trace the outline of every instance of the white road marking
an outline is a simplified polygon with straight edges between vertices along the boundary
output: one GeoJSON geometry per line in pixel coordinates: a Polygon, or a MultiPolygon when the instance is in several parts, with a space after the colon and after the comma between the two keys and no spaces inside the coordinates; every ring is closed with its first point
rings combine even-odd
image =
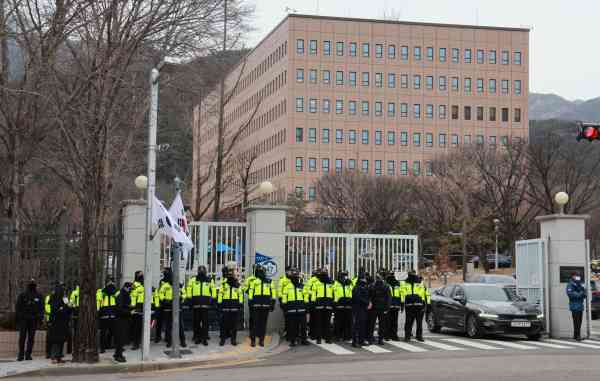
{"type": "Polygon", "coordinates": [[[598,345],[587,344],[580,342],[573,342],[564,340],[548,339],[547,341],[555,343],[562,344],[579,347],[594,349],[600,349],[600,346],[598,345]]]}
{"type": "Polygon", "coordinates": [[[532,350],[539,349],[539,348],[527,345],[519,344],[511,341],[491,340],[481,340],[492,344],[494,344],[506,347],[515,349],[528,350],[532,350]]]}
{"type": "Polygon", "coordinates": [[[384,348],[380,346],[374,345],[370,345],[368,346],[363,346],[362,348],[370,352],[377,354],[386,353],[390,353],[391,351],[384,348]]]}
{"type": "Polygon", "coordinates": [[[574,349],[571,347],[569,347],[556,344],[553,344],[541,341],[521,341],[522,343],[529,344],[536,346],[551,348],[556,349],[574,349]]]}
{"type": "Polygon", "coordinates": [[[494,347],[489,345],[478,342],[475,340],[469,340],[454,338],[445,338],[444,341],[447,341],[452,343],[484,350],[497,350],[502,348],[500,348],[494,347]]]}
{"type": "Polygon", "coordinates": [[[355,353],[340,346],[336,344],[328,344],[326,343],[318,344],[313,340],[309,340],[310,343],[315,345],[325,350],[335,354],[338,355],[351,355],[355,354],[355,353]]]}
{"type": "Polygon", "coordinates": [[[408,343],[391,341],[387,343],[395,347],[411,352],[424,352],[428,351],[427,349],[410,344],[408,343]]]}
{"type": "Polygon", "coordinates": [[[430,346],[436,348],[444,350],[453,351],[463,350],[465,348],[461,348],[433,341],[427,340],[426,341],[422,343],[422,344],[430,346]]]}

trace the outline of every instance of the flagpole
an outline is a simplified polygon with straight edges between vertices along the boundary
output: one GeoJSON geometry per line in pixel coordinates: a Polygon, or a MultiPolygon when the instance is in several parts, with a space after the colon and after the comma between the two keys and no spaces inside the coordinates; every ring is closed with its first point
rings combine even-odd
{"type": "MultiPolygon", "coordinates": [[[[172,273],[173,289],[172,327],[171,338],[172,350],[170,356],[172,358],[181,358],[179,337],[180,325],[180,306],[181,302],[180,297],[180,288],[179,284],[180,278],[180,257],[183,244],[174,241],[175,249],[172,254],[173,258],[171,273],[172,273]]],[[[176,176],[174,180],[177,195],[179,195],[181,188],[181,180],[176,176]]],[[[179,224],[178,219],[176,224],[179,224]]]]}

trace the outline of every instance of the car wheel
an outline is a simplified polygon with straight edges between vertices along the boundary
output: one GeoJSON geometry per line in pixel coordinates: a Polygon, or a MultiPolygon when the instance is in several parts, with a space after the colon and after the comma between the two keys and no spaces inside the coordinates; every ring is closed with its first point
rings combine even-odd
{"type": "Polygon", "coordinates": [[[474,315],[470,315],[467,319],[466,326],[466,333],[469,338],[477,338],[481,337],[481,333],[480,330],[479,325],[475,316],[474,315]]]}
{"type": "Polygon", "coordinates": [[[434,314],[435,313],[430,313],[428,316],[427,320],[428,328],[431,333],[438,333],[440,332],[442,327],[441,326],[437,324],[434,314]]]}
{"type": "Polygon", "coordinates": [[[540,340],[541,336],[541,334],[539,333],[535,334],[533,334],[527,335],[528,340],[536,341],[540,340]]]}

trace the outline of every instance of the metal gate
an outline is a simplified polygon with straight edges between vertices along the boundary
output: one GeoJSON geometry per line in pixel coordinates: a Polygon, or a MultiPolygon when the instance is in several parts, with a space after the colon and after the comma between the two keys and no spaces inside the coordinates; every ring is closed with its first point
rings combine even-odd
{"type": "Polygon", "coordinates": [[[353,276],[362,268],[372,274],[382,267],[395,272],[405,272],[411,269],[418,270],[418,241],[417,236],[398,235],[353,234],[304,233],[286,232],[285,265],[298,268],[303,274],[308,275],[315,269],[325,267],[329,270],[330,275],[335,277],[338,272],[346,270],[353,276]]]}
{"type": "Polygon", "coordinates": [[[221,222],[195,222],[190,224],[191,234],[195,247],[189,260],[190,268],[187,270],[194,271],[200,265],[205,265],[210,273],[220,276],[223,265],[230,261],[235,261],[242,270],[246,267],[247,235],[247,223],[221,222]]]}
{"type": "Polygon", "coordinates": [[[541,239],[536,239],[532,240],[516,241],[516,282],[517,294],[527,299],[528,302],[539,305],[541,311],[547,316],[546,305],[546,300],[547,296],[544,291],[546,287],[546,276],[547,272],[546,265],[546,241],[541,239]]]}

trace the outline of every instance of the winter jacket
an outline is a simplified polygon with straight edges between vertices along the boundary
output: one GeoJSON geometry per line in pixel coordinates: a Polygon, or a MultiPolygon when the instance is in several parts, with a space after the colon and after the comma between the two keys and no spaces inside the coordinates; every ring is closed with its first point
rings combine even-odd
{"type": "Polygon", "coordinates": [[[566,291],[567,295],[569,299],[569,308],[571,312],[580,312],[584,310],[584,302],[586,298],[586,290],[584,286],[579,282],[571,280],[567,286],[566,291]]]}

